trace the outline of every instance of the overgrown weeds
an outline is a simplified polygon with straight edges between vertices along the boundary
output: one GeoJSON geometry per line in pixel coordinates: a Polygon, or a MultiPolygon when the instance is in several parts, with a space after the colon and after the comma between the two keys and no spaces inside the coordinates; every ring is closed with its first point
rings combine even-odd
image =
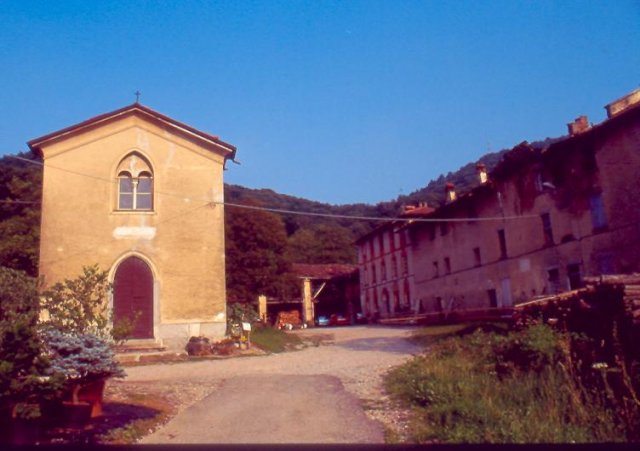
{"type": "MultiPolygon", "coordinates": [[[[386,384],[388,391],[409,405],[413,410],[412,437],[418,443],[531,443],[608,442],[625,441],[633,436],[629,429],[634,427],[618,417],[620,403],[616,397],[608,394],[598,384],[587,384],[576,371],[580,366],[572,352],[572,342],[581,338],[558,332],[547,326],[538,324],[517,332],[486,332],[479,329],[469,335],[449,337],[438,341],[431,346],[429,353],[417,357],[386,375],[386,384]]],[[[458,333],[468,330],[461,328],[458,333]]]]}

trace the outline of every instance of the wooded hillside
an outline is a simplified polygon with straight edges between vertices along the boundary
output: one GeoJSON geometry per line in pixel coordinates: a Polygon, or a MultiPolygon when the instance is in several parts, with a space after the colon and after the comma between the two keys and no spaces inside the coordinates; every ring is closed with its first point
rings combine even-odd
{"type": "MultiPolygon", "coordinates": [[[[374,229],[379,222],[344,218],[333,218],[291,213],[270,213],[244,209],[228,205],[226,209],[227,272],[234,275],[229,281],[230,294],[242,299],[253,296],[255,289],[282,294],[290,263],[356,263],[354,240],[374,229]],[[260,256],[259,261],[271,261],[269,265],[258,264],[252,265],[245,257],[253,253],[260,256]],[[268,237],[258,237],[252,241],[247,240],[247,233],[272,235],[268,237]],[[270,286],[254,282],[260,278],[273,280],[270,286]],[[270,227],[260,225],[260,221],[269,223],[270,227]],[[247,278],[238,272],[247,272],[247,278]],[[253,225],[247,224],[251,218],[253,225]]],[[[37,274],[42,173],[41,166],[6,156],[0,159],[0,265],[25,271],[32,276],[37,274]]],[[[340,205],[333,205],[277,193],[269,189],[251,189],[236,185],[225,184],[225,201],[231,204],[242,204],[297,212],[370,217],[393,217],[399,214],[402,206],[426,201],[430,206],[439,207],[444,199],[444,188],[447,181],[453,182],[459,194],[465,192],[477,185],[476,162],[472,162],[455,171],[439,177],[413,193],[373,205],[363,203],[340,205]]],[[[490,171],[498,164],[506,150],[483,155],[478,161],[484,163],[490,171]]],[[[549,139],[531,144],[535,147],[543,147],[554,140],[549,139]]],[[[28,153],[17,155],[35,161],[35,157],[28,153]]]]}

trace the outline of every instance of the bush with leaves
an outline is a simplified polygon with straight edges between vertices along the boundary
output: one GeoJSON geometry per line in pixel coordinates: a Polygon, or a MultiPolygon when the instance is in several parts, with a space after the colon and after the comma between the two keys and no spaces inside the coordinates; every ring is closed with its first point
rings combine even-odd
{"type": "Polygon", "coordinates": [[[238,324],[243,322],[247,322],[251,323],[255,322],[259,320],[259,316],[256,310],[255,305],[248,303],[230,303],[227,307],[227,319],[230,324],[238,324]]]}
{"type": "Polygon", "coordinates": [[[34,394],[38,387],[40,379],[47,365],[47,361],[42,352],[43,343],[37,332],[38,310],[38,302],[37,281],[24,272],[0,266],[0,406],[10,406],[16,403],[27,399],[34,394]]]}
{"type": "Polygon", "coordinates": [[[53,329],[70,334],[92,334],[110,342],[114,340],[119,340],[126,336],[127,331],[112,328],[112,315],[109,309],[108,298],[111,288],[107,272],[99,269],[98,265],[84,266],[81,274],[74,279],[66,279],[62,282],[58,282],[42,293],[41,307],[45,313],[40,325],[47,330],[53,329]]]}

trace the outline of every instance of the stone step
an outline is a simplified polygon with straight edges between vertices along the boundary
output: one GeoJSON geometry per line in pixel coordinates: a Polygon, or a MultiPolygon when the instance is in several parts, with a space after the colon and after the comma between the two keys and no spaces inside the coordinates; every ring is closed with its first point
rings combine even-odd
{"type": "Polygon", "coordinates": [[[129,340],[122,344],[115,347],[115,351],[117,354],[136,353],[159,352],[166,351],[166,347],[163,344],[161,340],[149,339],[136,339],[134,340],[129,340]]]}
{"type": "Polygon", "coordinates": [[[161,351],[155,350],[157,351],[142,351],[138,352],[134,351],[130,351],[123,353],[116,353],[115,358],[118,362],[124,365],[131,364],[165,362],[187,360],[188,356],[186,352],[181,352],[161,350],[161,351]]]}

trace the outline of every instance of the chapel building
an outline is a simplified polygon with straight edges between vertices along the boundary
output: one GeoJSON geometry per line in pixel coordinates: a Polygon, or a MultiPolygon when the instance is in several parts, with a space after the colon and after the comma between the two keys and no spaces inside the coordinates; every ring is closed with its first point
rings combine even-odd
{"type": "Polygon", "coordinates": [[[222,337],[225,332],[226,312],[223,173],[226,160],[235,158],[236,148],[214,136],[174,120],[138,103],[124,107],[30,141],[30,147],[44,162],[40,256],[39,271],[46,285],[80,276],[83,267],[95,264],[108,272],[113,289],[110,301],[115,325],[133,321],[130,343],[164,346],[169,349],[182,349],[190,336],[222,337]]]}

